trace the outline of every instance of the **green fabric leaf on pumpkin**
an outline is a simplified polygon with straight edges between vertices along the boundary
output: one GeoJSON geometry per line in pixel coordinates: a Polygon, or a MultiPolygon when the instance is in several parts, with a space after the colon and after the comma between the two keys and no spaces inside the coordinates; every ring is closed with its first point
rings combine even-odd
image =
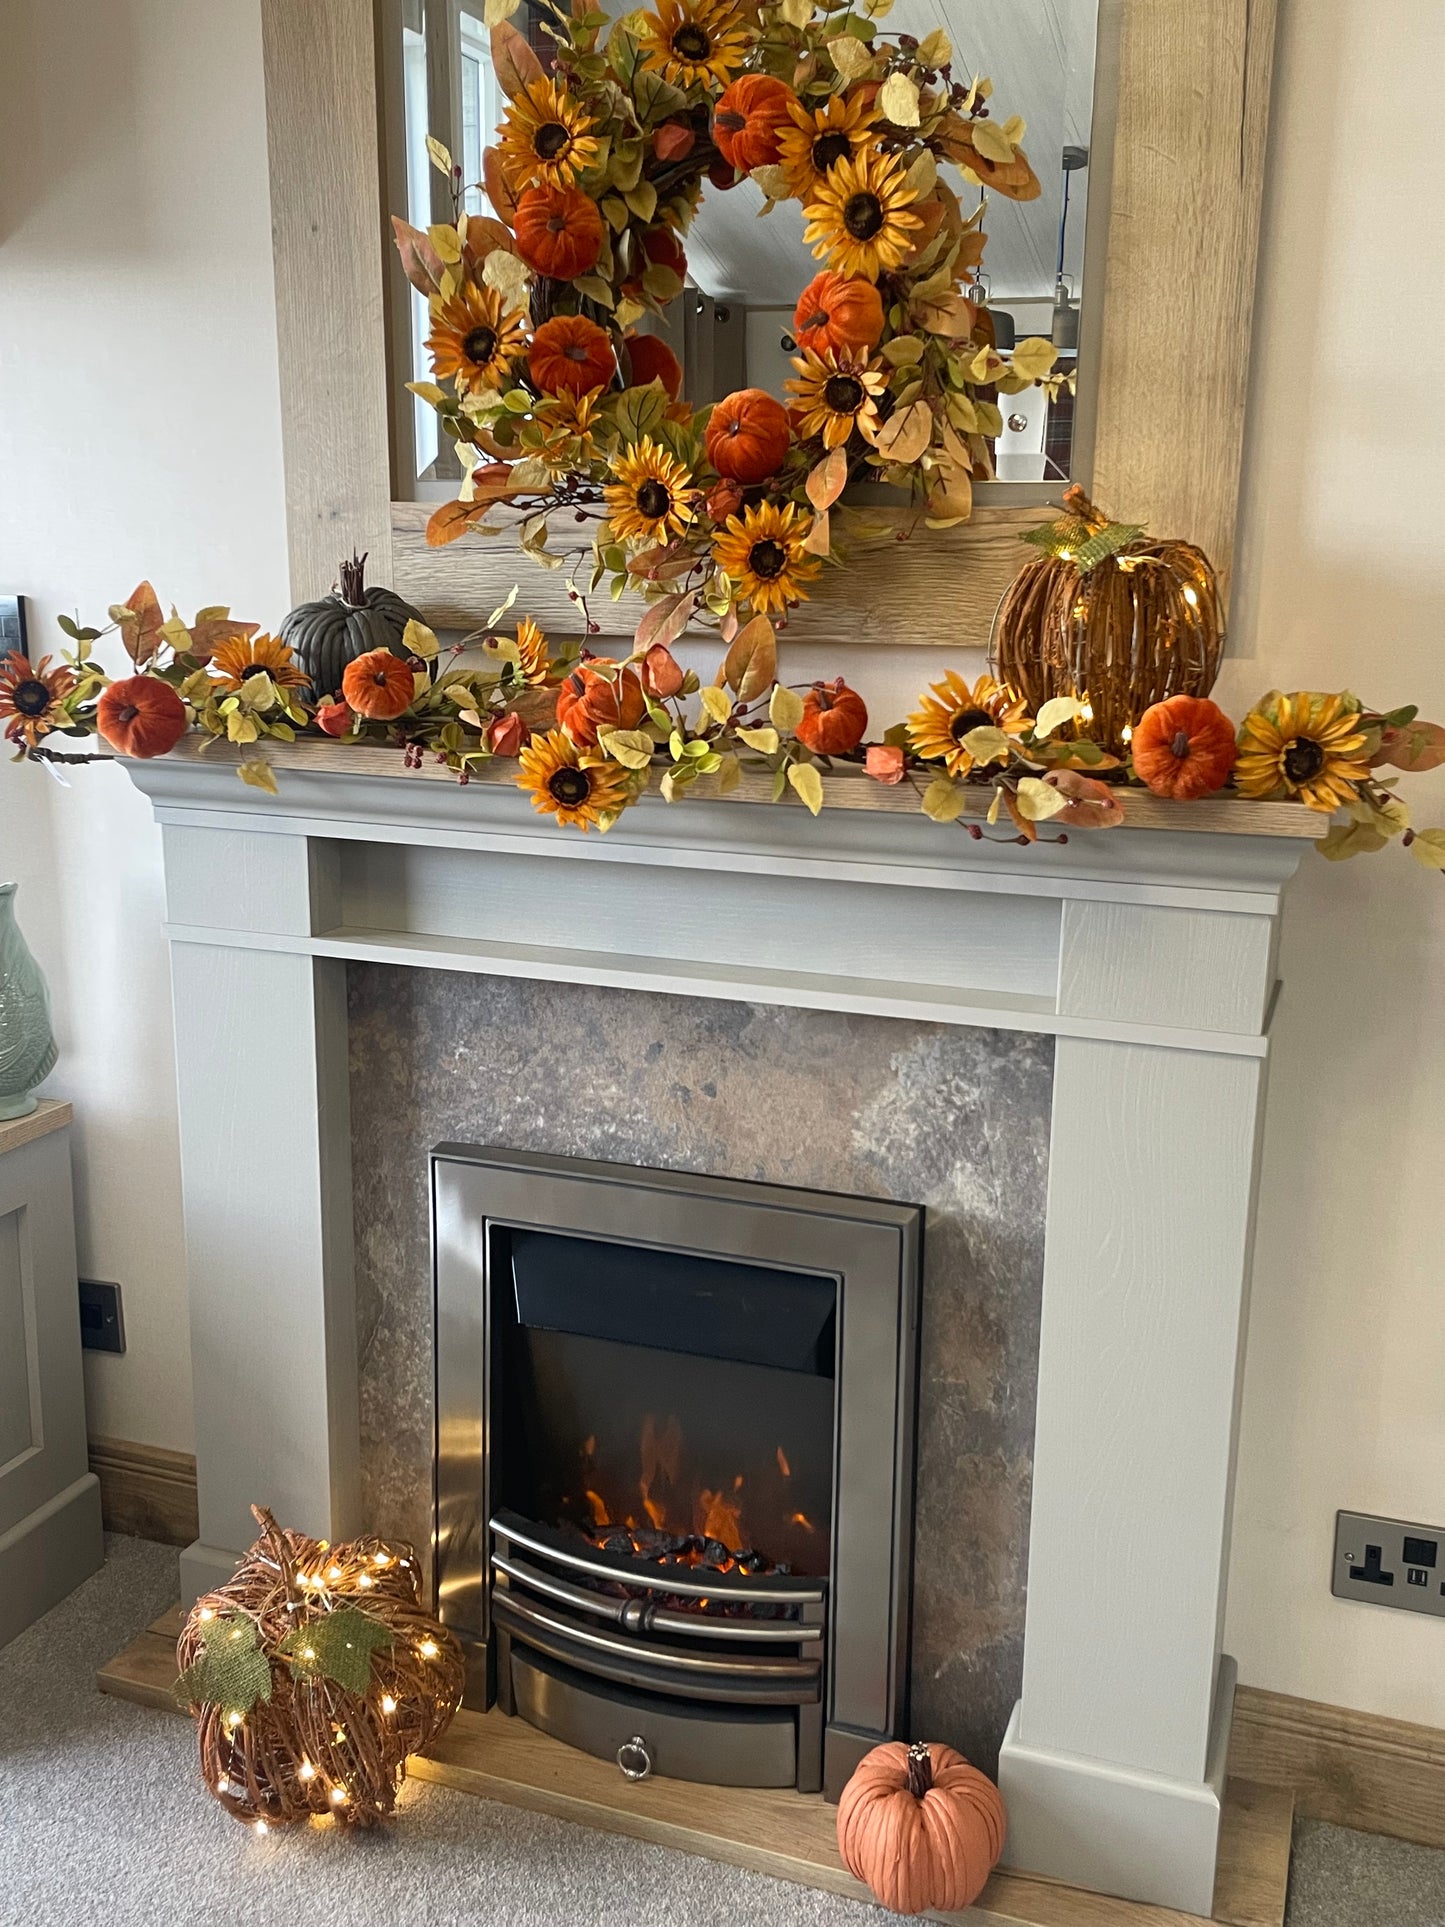
{"type": "Polygon", "coordinates": [[[351,1693],[362,1695],[369,1689],[373,1652],[390,1648],[393,1634],[377,1620],[352,1606],[341,1606],[329,1612],[305,1621],[293,1628],[279,1644],[296,1678],[324,1676],[351,1693]]]}
{"type": "Polygon", "coordinates": [[[181,1675],[173,1690],[181,1705],[215,1705],[228,1711],[247,1712],[261,1699],[270,1700],[272,1680],[269,1660],[258,1646],[256,1624],[243,1614],[223,1613],[199,1625],[205,1649],[181,1675]]]}

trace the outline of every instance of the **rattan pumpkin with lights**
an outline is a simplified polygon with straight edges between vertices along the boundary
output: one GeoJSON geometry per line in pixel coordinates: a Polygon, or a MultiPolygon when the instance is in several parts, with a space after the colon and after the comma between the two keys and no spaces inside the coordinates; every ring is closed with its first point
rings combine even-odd
{"type": "Polygon", "coordinates": [[[1021,538],[1044,552],[1024,566],[1001,600],[992,631],[992,659],[999,680],[1023,698],[1031,714],[1059,695],[1087,698],[1092,714],[1088,735],[1115,754],[1124,752],[1134,726],[1151,706],[1176,695],[1207,696],[1217,676],[1225,636],[1215,570],[1201,549],[1184,541],[1150,539],[1139,525],[1111,522],[1074,486],[1064,495],[1064,517],[1021,538]]]}
{"type": "Polygon", "coordinates": [[[229,1583],[196,1601],[178,1641],[177,1697],[197,1718],[201,1771],[211,1793],[231,1815],[262,1832],[324,1814],[347,1826],[376,1826],[392,1812],[410,1754],[424,1751],[445,1730],[460,1702],[465,1668],[459,1643],[421,1605],[416,1557],[411,1549],[371,1537],[335,1546],[281,1528],[265,1508],[252,1508],[263,1531],[229,1583]]]}

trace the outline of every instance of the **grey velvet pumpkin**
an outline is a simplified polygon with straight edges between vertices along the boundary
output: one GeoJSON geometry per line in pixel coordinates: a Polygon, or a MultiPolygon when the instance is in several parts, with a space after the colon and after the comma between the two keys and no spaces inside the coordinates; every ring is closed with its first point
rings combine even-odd
{"type": "Polygon", "coordinates": [[[339,565],[340,587],[327,596],[298,606],[282,622],[280,638],[291,647],[297,665],[306,676],[317,699],[338,694],[346,666],[357,657],[379,648],[404,656],[403,637],[408,620],[419,619],[418,612],[388,588],[364,586],[365,554],[339,565]]]}

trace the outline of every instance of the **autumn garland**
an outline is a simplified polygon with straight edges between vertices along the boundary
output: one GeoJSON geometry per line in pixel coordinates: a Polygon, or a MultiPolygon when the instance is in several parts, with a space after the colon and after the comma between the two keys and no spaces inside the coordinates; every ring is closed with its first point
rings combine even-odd
{"type": "Polygon", "coordinates": [[[985,820],[963,823],[974,838],[998,832],[1024,842],[1124,822],[1130,783],[1182,802],[1213,793],[1298,802],[1328,814],[1344,812],[1318,845],[1332,859],[1379,849],[1397,837],[1425,867],[1445,871],[1445,828],[1416,829],[1387,769],[1414,774],[1445,765],[1445,728],[1421,721],[1412,707],[1376,712],[1348,693],[1270,692],[1238,727],[1208,698],[1177,695],[1148,709],[1133,732],[1126,763],[1091,738],[1088,699],[1060,695],[1031,715],[1013,692],[986,674],[971,682],[952,670],[930,686],[912,716],[870,742],[864,701],[839,678],[794,688],[777,681],[776,638],[764,617],[738,630],[712,683],[703,685],[653,633],[667,621],[661,605],[647,612],[637,650],[623,662],[587,655],[573,644],[554,653],[530,616],[508,636],[494,632],[516,593],[488,621],[482,668],[468,666],[418,621],[407,625],[404,656],[373,649],[347,665],[341,690],[312,701],[288,646],[212,606],[187,625],[144,584],[109,612],[134,672],[112,681],[92,654],[105,631],[60,619],[72,646],[58,663],[12,655],[0,662],[0,727],[19,758],[59,763],[103,760],[102,754],[59,745],[97,735],[122,756],[163,756],[189,731],[239,747],[241,779],[274,793],[265,744],[313,731],[347,743],[393,744],[413,766],[430,754],[465,781],[495,757],[517,759],[516,781],[538,810],[570,828],[607,830],[659,775],[662,795],[673,802],[707,776],[717,794],[737,788],[745,769],[767,773],[775,802],[792,791],[815,816],[825,803],[823,774],[851,764],[884,785],[913,784],[924,813],[939,823],[959,822],[980,788],[990,794],[985,820]]]}
{"type": "Polygon", "coordinates": [[[731,6],[727,0],[671,0],[613,22],[584,0],[550,9],[548,64],[506,19],[502,0],[490,9],[492,67],[509,104],[478,184],[493,214],[467,214],[462,173],[439,142],[428,145],[451,190],[455,219],[423,231],[394,220],[404,272],[430,304],[432,380],[410,384],[435,410],[465,464],[460,496],[431,516],[427,541],[439,545],[480,530],[500,504],[516,507],[523,551],[583,582],[578,598],[633,589],[668,601],[682,619],[736,624],[804,601],[825,560],[842,561],[840,496],[852,480],[902,485],[928,527],[950,528],[971,515],[973,482],[993,477],[1000,395],[1070,386],[1050,342],[1037,336],[1000,355],[980,282],[985,188],[1019,201],[1041,191],[1022,147],[1023,120],[993,117],[987,79],[957,80],[946,34],[880,39],[876,25],[893,0],[731,6]],[[679,398],[682,371],[666,342],[638,325],[663,313],[685,286],[685,240],[707,184],[724,193],[749,178],[772,206],[796,200],[820,271],[800,293],[792,328],[799,352],[783,400],[751,387],[698,410],[679,398]],[[951,163],[980,198],[968,214],[939,169],[951,163]],[[590,547],[569,551],[556,529],[592,523],[590,547]]]}

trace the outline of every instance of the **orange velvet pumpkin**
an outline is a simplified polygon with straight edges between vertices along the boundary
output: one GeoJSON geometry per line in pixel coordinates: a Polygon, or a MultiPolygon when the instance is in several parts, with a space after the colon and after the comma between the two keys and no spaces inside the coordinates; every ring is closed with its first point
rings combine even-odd
{"type": "Polygon", "coordinates": [[[831,683],[816,682],[804,700],[803,713],[794,732],[805,747],[821,755],[844,755],[856,748],[867,728],[867,709],[861,697],[840,678],[831,683]]]}
{"type": "Polygon", "coordinates": [[[814,277],[802,294],[795,309],[793,333],[799,347],[822,356],[830,352],[841,355],[870,352],[877,344],[883,331],[884,317],[879,291],[871,282],[827,269],[814,277]]]}
{"type": "Polygon", "coordinates": [[[659,379],[671,399],[676,400],[680,392],[683,371],[675,353],[659,336],[649,334],[627,335],[625,340],[631,371],[631,385],[643,386],[659,379]]]}
{"type": "Polygon", "coordinates": [[[596,668],[585,663],[566,677],[558,692],[556,707],[557,722],[579,749],[596,746],[599,729],[635,729],[646,714],[646,701],[641,683],[633,670],[623,670],[614,681],[599,673],[596,668]]]}
{"type": "Polygon", "coordinates": [[[527,189],[518,200],[513,225],[519,255],[538,274],[562,281],[589,273],[596,265],[602,250],[604,223],[598,207],[587,195],[572,187],[539,186],[527,189]]]}
{"type": "Polygon", "coordinates": [[[142,759],[163,755],[173,748],[188,727],[188,714],[176,689],[156,676],[137,675],[112,683],[102,694],[96,708],[96,725],[103,738],[122,755],[142,759]]]}
{"type": "Polygon", "coordinates": [[[386,649],[375,649],[355,658],[346,666],[342,679],[342,695],[349,706],[358,714],[371,720],[389,721],[399,717],[411,703],[415,690],[414,672],[409,662],[386,649]]]}
{"type": "Polygon", "coordinates": [[[1132,734],[1131,749],[1136,773],[1154,793],[1186,801],[1222,788],[1234,767],[1237,753],[1235,728],[1223,711],[1209,699],[1179,694],[1149,707],[1132,734]]]}
{"type": "Polygon", "coordinates": [[[789,108],[796,103],[796,96],[786,83],[769,75],[749,74],[731,83],[718,100],[714,113],[713,132],[715,145],[728,163],[745,172],[763,164],[775,164],[779,158],[779,132],[789,124],[789,108]]]}
{"type": "Polygon", "coordinates": [[[528,356],[528,368],[535,385],[550,395],[565,390],[580,394],[610,384],[617,366],[613,345],[606,331],[584,316],[555,316],[537,329],[528,356]]]}
{"type": "Polygon", "coordinates": [[[836,1825],[840,1854],[851,1872],[867,1884],[883,1906],[901,1914],[918,1914],[930,1909],[952,1912],[968,1908],[982,1890],[1003,1849],[1006,1822],[1003,1801],[996,1786],[950,1747],[892,1742],[871,1750],[843,1790],[836,1825]]]}
{"type": "Polygon", "coordinates": [[[747,485],[759,482],[774,474],[789,451],[791,433],[788,413],[781,403],[761,389],[751,388],[730,394],[713,408],[704,436],[707,455],[719,475],[747,485]]]}

